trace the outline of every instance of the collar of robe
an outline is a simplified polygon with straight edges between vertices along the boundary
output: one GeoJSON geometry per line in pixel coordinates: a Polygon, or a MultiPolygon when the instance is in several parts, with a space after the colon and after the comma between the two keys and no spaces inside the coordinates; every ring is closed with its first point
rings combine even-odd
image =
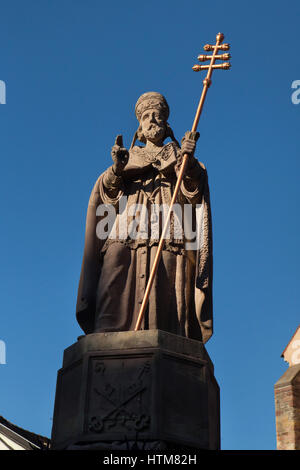
{"type": "Polygon", "coordinates": [[[146,147],[135,146],[129,150],[129,157],[128,162],[123,171],[122,176],[125,179],[130,179],[139,177],[148,172],[153,168],[159,172],[163,173],[164,175],[174,173],[174,167],[180,155],[180,148],[173,142],[169,142],[158,150],[157,153],[147,152],[146,147]]]}

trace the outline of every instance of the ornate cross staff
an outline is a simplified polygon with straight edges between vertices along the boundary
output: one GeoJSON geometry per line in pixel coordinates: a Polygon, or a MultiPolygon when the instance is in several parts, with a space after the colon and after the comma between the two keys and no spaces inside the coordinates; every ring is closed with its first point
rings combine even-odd
{"type": "MultiPolygon", "coordinates": [[[[206,77],[203,81],[203,88],[193,125],[191,131],[196,132],[208,89],[212,83],[211,80],[212,73],[214,69],[230,69],[230,62],[225,62],[221,64],[215,64],[215,60],[227,60],[231,57],[229,53],[218,55],[219,50],[226,51],[230,48],[229,44],[222,44],[224,37],[223,33],[218,33],[216,37],[216,44],[212,45],[208,44],[204,46],[204,51],[212,51],[212,55],[199,55],[198,59],[201,63],[210,60],[209,65],[194,65],[193,70],[197,72],[203,70],[208,70],[206,77]]],[[[172,210],[177,197],[178,193],[184,174],[188,160],[188,154],[184,154],[171,202],[159,242],[157,251],[147,285],[135,328],[135,331],[139,330],[148,302],[151,289],[161,256],[165,236],[167,231],[172,210]]]]}

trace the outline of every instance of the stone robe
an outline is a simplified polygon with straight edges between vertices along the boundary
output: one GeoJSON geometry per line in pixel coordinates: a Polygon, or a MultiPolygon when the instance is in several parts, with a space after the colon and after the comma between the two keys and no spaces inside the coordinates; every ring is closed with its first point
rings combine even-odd
{"type": "MultiPolygon", "coordinates": [[[[157,248],[162,225],[154,225],[153,220],[158,216],[152,209],[163,204],[169,207],[176,182],[174,164],[180,156],[180,149],[173,143],[168,143],[155,155],[149,155],[143,147],[134,147],[130,151],[129,160],[121,177],[116,176],[110,168],[99,177],[95,185],[90,198],[87,216],[85,246],[77,303],[77,318],[85,333],[112,331],[122,331],[134,329],[157,248]],[[115,232],[100,240],[96,233],[103,216],[97,216],[97,209],[102,203],[116,208],[115,232]],[[137,213],[129,215],[131,206],[139,209],[140,223],[136,225],[130,225],[136,219],[137,213]],[[124,225],[135,228],[135,237],[121,233],[124,225]]],[[[212,334],[212,240],[208,182],[205,167],[194,158],[194,165],[184,177],[177,200],[178,207],[183,209],[186,203],[191,209],[191,219],[195,229],[197,206],[200,213],[198,224],[198,235],[201,243],[198,249],[187,249],[185,227],[180,237],[177,231],[176,218],[172,213],[169,238],[165,240],[162,255],[151,291],[148,305],[142,325],[142,329],[160,329],[176,334],[206,342],[212,334]]]]}

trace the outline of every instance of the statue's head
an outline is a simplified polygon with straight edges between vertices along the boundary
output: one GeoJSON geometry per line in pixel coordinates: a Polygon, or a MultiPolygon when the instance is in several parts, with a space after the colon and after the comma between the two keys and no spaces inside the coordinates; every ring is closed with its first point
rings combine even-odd
{"type": "Polygon", "coordinates": [[[167,101],[160,93],[154,92],[147,92],[140,96],[135,107],[135,114],[140,124],[137,133],[137,139],[144,143],[148,140],[156,144],[162,143],[165,138],[169,136],[167,131],[168,127],[167,121],[169,114],[169,107],[167,101]]]}
{"type": "Polygon", "coordinates": [[[137,101],[135,108],[135,113],[137,118],[140,123],[142,115],[146,110],[153,108],[160,112],[163,117],[167,121],[169,114],[169,107],[167,102],[163,95],[157,92],[148,92],[141,95],[137,101]]]}

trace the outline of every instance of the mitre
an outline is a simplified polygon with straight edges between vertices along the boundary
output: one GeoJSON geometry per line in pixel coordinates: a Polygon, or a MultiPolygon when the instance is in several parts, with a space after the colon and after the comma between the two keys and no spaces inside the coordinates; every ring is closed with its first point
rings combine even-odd
{"type": "Polygon", "coordinates": [[[157,92],[148,92],[141,95],[138,100],[135,106],[135,113],[138,120],[140,122],[143,113],[148,109],[157,109],[163,113],[165,120],[167,120],[169,116],[169,107],[167,102],[163,95],[157,92]]]}

